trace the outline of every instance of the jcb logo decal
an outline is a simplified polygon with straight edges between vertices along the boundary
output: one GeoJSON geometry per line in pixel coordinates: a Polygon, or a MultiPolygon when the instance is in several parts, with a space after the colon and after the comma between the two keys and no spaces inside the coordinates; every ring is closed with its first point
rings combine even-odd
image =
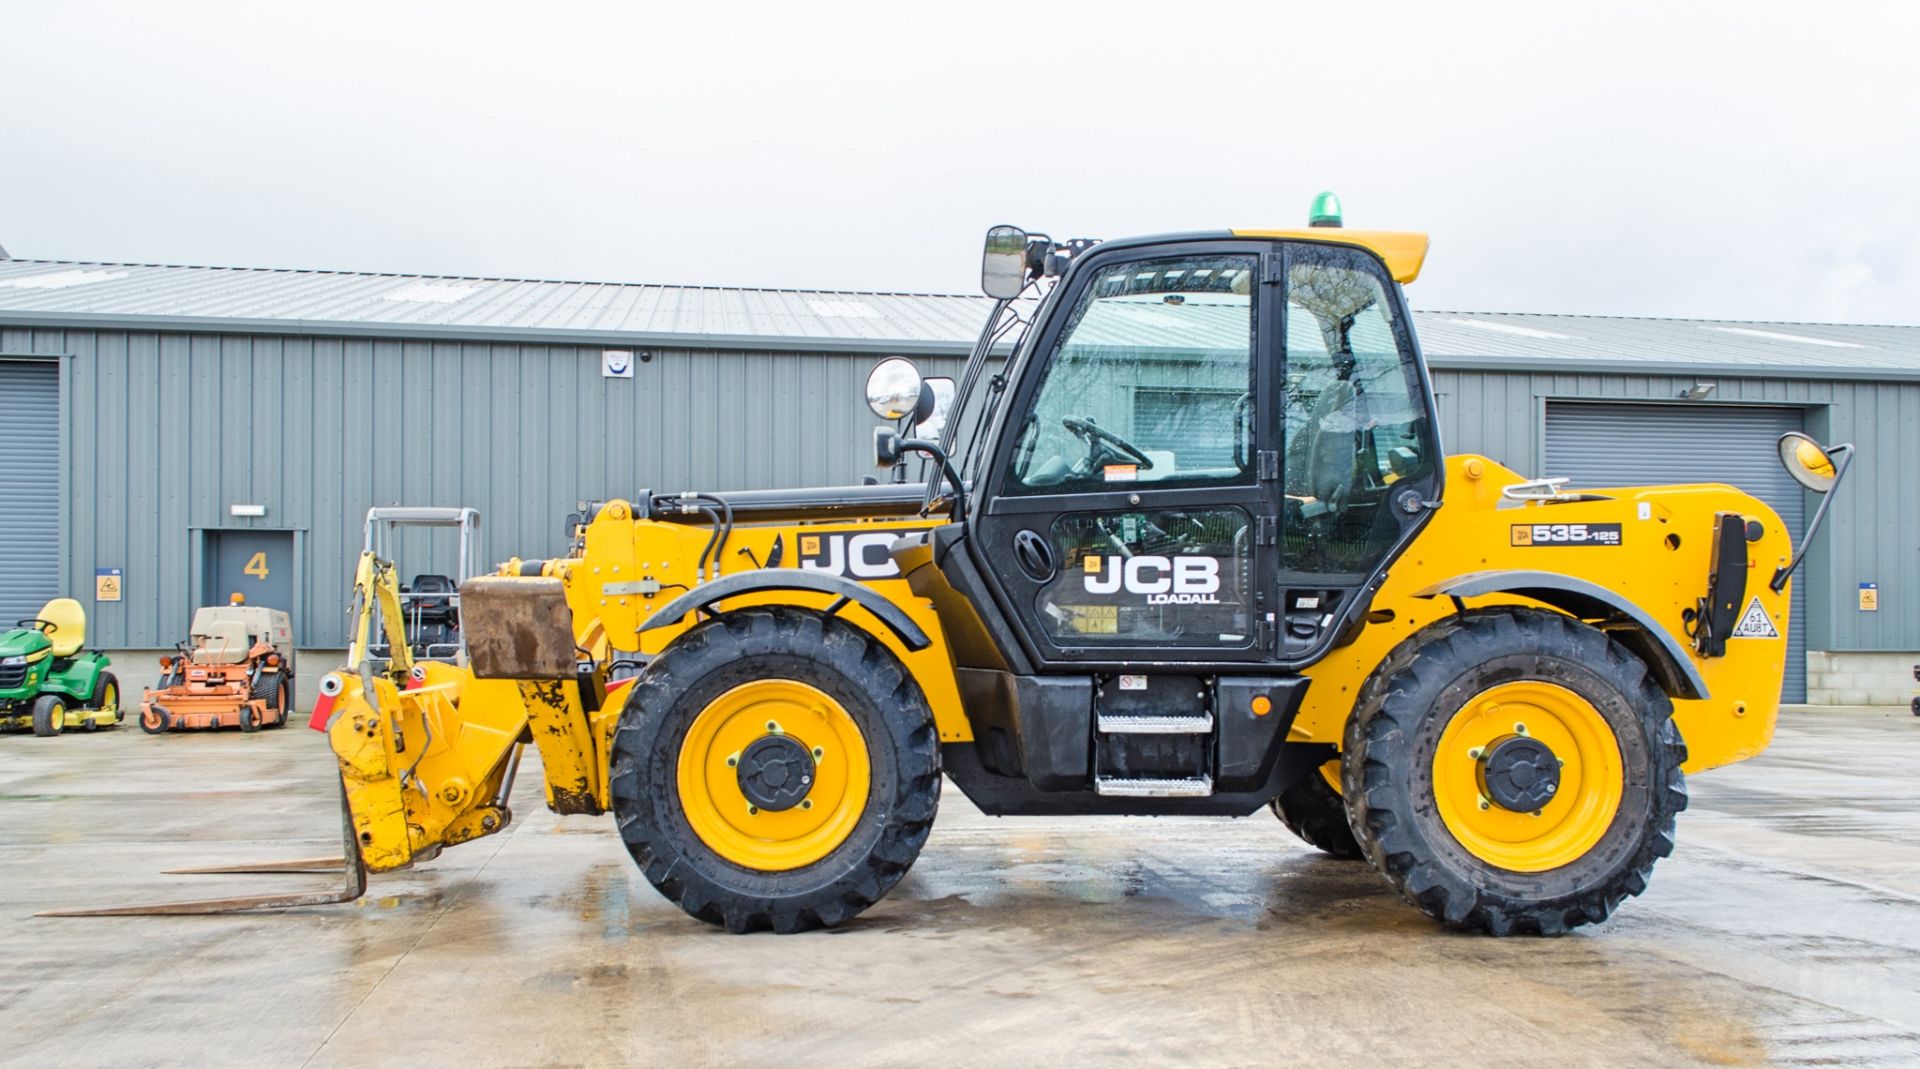
{"type": "Polygon", "coordinates": [[[807,570],[825,572],[858,580],[868,580],[898,577],[900,573],[890,554],[892,544],[906,532],[892,531],[867,531],[863,532],[814,535],[804,535],[799,538],[799,566],[807,570]]]}
{"type": "Polygon", "coordinates": [[[1616,523],[1592,524],[1516,524],[1511,526],[1510,545],[1516,547],[1561,546],[1618,546],[1622,544],[1621,524],[1616,523]]]}
{"type": "Polygon", "coordinates": [[[1121,591],[1145,596],[1147,604],[1217,604],[1220,586],[1219,561],[1213,557],[1145,555],[1130,557],[1088,555],[1083,561],[1085,591],[1097,594],[1112,594],[1121,591]]]}

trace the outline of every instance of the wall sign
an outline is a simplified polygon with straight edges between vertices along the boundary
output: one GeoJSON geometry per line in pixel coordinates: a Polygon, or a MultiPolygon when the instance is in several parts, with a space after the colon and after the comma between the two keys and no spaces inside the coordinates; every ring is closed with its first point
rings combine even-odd
{"type": "Polygon", "coordinates": [[[118,602],[122,600],[122,588],[123,570],[119,568],[97,568],[96,573],[96,602],[118,602]]]}
{"type": "Polygon", "coordinates": [[[609,349],[602,352],[603,368],[603,377],[632,379],[633,375],[634,353],[628,350],[615,350],[609,349]]]}
{"type": "Polygon", "coordinates": [[[1859,610],[1865,612],[1876,612],[1878,607],[1877,583],[1863,582],[1859,584],[1859,610]]]}

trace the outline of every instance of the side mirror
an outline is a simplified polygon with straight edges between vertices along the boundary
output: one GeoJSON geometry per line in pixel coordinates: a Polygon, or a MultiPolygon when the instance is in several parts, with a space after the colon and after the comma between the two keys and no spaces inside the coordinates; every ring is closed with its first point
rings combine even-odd
{"type": "Polygon", "coordinates": [[[956,394],[956,385],[952,378],[942,376],[923,380],[922,403],[916,407],[913,417],[913,436],[921,439],[940,440],[956,394]]]}
{"type": "Polygon", "coordinates": [[[996,299],[1009,300],[1018,297],[1025,287],[1026,277],[1028,235],[1021,228],[1003,225],[990,228],[986,235],[982,265],[982,290],[988,296],[996,299]]]}
{"type": "Polygon", "coordinates": [[[1832,491],[1836,489],[1849,470],[1854,448],[1850,443],[1825,448],[1805,433],[1789,431],[1781,436],[1777,445],[1780,460],[1790,476],[1808,490],[1823,496],[1794,553],[1787,563],[1777,568],[1769,584],[1771,590],[1778,594],[1802,561],[1822,525],[1833,499],[1832,491]]]}
{"type": "Polygon", "coordinates": [[[872,412],[880,418],[892,422],[901,420],[913,414],[922,403],[925,385],[916,366],[904,358],[894,357],[882,361],[871,370],[866,385],[866,399],[872,412]]]}
{"type": "Polygon", "coordinates": [[[1830,451],[1805,433],[1789,431],[1778,439],[1778,450],[1781,463],[1791,477],[1809,491],[1824,494],[1830,491],[1837,481],[1839,466],[1833,454],[1840,453],[1842,461],[1850,447],[1840,446],[1830,451]]]}

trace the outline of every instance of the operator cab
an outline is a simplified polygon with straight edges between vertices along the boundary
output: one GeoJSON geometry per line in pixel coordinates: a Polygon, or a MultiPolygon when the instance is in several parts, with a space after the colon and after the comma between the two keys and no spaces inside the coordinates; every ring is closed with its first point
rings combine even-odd
{"type": "MultiPolygon", "coordinates": [[[[1400,285],[1418,275],[1425,236],[1335,229],[1322,217],[1312,229],[1188,234],[1103,243],[1054,241],[1004,226],[989,231],[982,286],[997,302],[937,441],[881,428],[876,458],[887,464],[912,451],[929,456],[952,522],[897,542],[893,555],[911,585],[939,614],[977,746],[949,748],[949,772],[988,812],[1249,812],[1331,756],[1330,747],[1286,745],[1287,728],[1305,693],[1303,670],[1366,627],[1364,611],[1390,563],[1439,505],[1443,464],[1426,370],[1415,345],[1400,285]],[[993,338],[1018,335],[1003,373],[985,373],[993,338]]],[[[912,423],[919,385],[910,364],[885,361],[869,381],[869,403],[882,418],[912,423]]]]}

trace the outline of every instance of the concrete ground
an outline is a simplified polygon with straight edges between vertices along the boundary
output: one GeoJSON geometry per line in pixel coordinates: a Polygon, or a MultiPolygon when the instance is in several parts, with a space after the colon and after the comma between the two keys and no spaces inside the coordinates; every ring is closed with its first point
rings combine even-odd
{"type": "Polygon", "coordinates": [[[555,818],[538,805],[537,772],[520,780],[515,827],[410,872],[381,876],[359,903],[253,916],[45,920],[29,914],[53,906],[324,887],[324,877],[162,877],[164,866],[324,854],[337,814],[324,738],[307,730],[152,738],[133,730],[51,739],[0,737],[0,1065],[492,1066],[709,1065],[1423,1064],[1428,1066],[1917,1065],[1920,1050],[1920,721],[1900,710],[1793,709],[1765,757],[1695,779],[1677,853],[1610,923],[1555,940],[1471,937],[1440,930],[1392,897],[1365,864],[1330,861],[1299,844],[1265,814],[1247,821],[984,818],[952,788],[922,860],[887,900],[842,930],[798,936],[730,936],[689,919],[650,890],[624,854],[609,818],[555,818]]]}

